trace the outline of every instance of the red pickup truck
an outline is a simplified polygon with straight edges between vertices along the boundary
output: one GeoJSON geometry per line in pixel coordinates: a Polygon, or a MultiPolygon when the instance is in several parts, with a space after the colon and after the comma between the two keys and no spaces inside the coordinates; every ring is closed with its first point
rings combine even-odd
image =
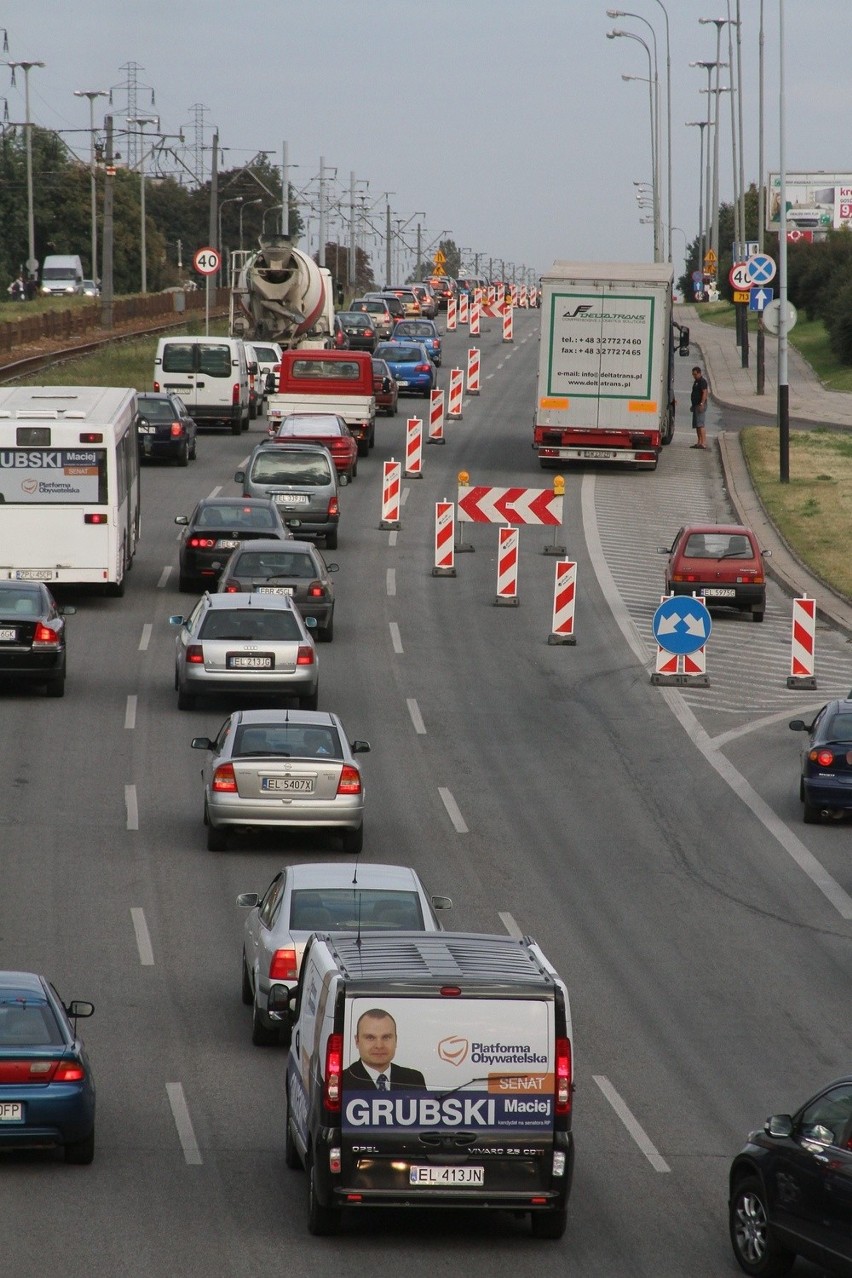
{"type": "Polygon", "coordinates": [[[336,414],[344,419],[357,441],[359,454],[364,456],[374,444],[376,407],[371,354],[365,352],[307,349],[283,351],[281,362],[276,371],[277,389],[267,397],[267,418],[269,434],[275,434],[282,417],[315,413],[336,414]]]}

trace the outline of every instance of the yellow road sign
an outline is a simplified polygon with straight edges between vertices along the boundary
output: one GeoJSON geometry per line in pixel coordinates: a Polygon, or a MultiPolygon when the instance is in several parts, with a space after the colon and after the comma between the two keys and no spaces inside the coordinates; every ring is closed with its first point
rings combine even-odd
{"type": "Polygon", "coordinates": [[[445,275],[444,268],[440,265],[436,265],[433,274],[437,277],[441,277],[445,275]]]}
{"type": "Polygon", "coordinates": [[[733,301],[736,303],[748,303],[750,299],[750,290],[733,290],[733,301]]]}
{"type": "Polygon", "coordinates": [[[444,253],[440,250],[438,250],[433,257],[433,261],[436,266],[441,266],[445,265],[447,259],[444,253]]]}

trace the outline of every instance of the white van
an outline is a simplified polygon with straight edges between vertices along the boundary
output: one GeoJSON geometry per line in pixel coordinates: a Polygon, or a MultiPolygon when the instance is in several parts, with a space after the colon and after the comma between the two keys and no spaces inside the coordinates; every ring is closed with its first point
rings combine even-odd
{"type": "Polygon", "coordinates": [[[532,939],[458,933],[317,933],[308,941],[295,991],[273,983],[267,1000],[270,1019],[293,1017],[286,1081],[287,1103],[285,1163],[308,1174],[308,1230],[317,1235],[337,1232],[345,1212],[382,1207],[473,1208],[529,1213],[534,1237],[559,1238],[565,1232],[575,1153],[571,1128],[573,1091],[572,1028],[567,989],[532,939]]]}
{"type": "Polygon", "coordinates": [[[80,257],[76,255],[50,255],[45,257],[41,274],[41,294],[46,295],[79,295],[83,293],[83,283],[84,275],[80,257]]]}
{"type": "Polygon", "coordinates": [[[229,427],[233,434],[238,435],[249,426],[251,403],[251,383],[246,345],[241,339],[221,337],[181,336],[159,338],[155,362],[153,388],[155,392],[174,393],[181,397],[198,426],[220,425],[229,427]]]}

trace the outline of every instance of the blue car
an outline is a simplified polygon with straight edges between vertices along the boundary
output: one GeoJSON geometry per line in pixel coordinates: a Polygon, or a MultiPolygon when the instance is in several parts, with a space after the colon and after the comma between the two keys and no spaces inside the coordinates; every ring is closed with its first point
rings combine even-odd
{"type": "Polygon", "coordinates": [[[434,364],[439,367],[441,363],[441,339],[433,319],[413,319],[400,321],[395,324],[390,338],[391,342],[409,342],[413,341],[423,344],[426,348],[434,364]]]}
{"type": "Polygon", "coordinates": [[[852,812],[852,692],[850,698],[833,700],[822,708],[810,724],[799,718],[789,723],[791,730],[808,733],[802,750],[799,796],[803,806],[803,819],[805,823],[820,823],[824,815],[837,820],[852,812]]]}
{"type": "Polygon", "coordinates": [[[427,349],[422,343],[396,341],[378,344],[374,353],[375,358],[382,359],[387,363],[398,385],[400,394],[428,396],[437,383],[437,371],[427,349]]]}
{"type": "Polygon", "coordinates": [[[95,1008],[91,1002],[74,1001],[65,1006],[51,984],[41,975],[17,971],[1,971],[0,976],[0,1150],[23,1148],[62,1147],[67,1163],[88,1164],[93,1161],[95,1136],[95,1086],[85,1048],[76,1031],[76,1019],[91,1016],[95,1008]]]}

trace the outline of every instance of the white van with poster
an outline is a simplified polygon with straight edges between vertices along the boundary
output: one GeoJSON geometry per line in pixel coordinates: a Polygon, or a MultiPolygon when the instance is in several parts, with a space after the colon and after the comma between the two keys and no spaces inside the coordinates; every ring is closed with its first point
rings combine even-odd
{"type": "Polygon", "coordinates": [[[573,1091],[572,1028],[567,989],[533,940],[459,933],[315,934],[308,944],[296,990],[274,985],[269,994],[269,1015],[294,1018],[287,1072],[286,1164],[309,1173],[308,1230],[317,1235],[337,1233],[347,1212],[375,1207],[476,1207],[529,1213],[534,1237],[559,1238],[565,1231],[575,1152],[571,1128],[573,1091]]]}

